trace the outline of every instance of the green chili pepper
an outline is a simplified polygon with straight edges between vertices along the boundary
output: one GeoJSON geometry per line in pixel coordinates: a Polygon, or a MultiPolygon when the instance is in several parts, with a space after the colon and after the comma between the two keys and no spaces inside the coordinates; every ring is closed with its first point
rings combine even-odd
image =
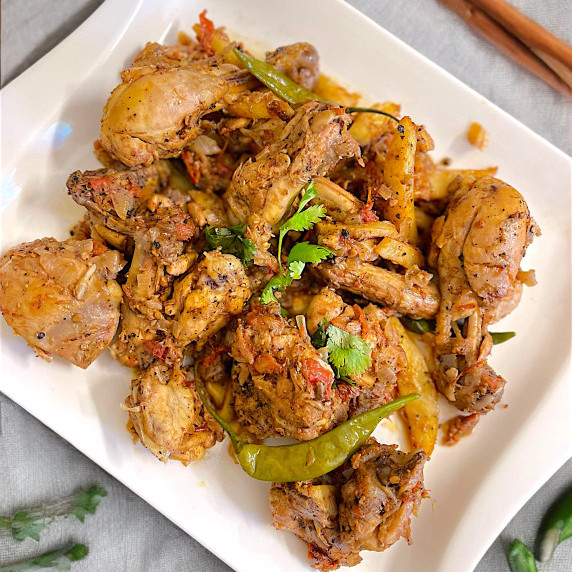
{"type": "Polygon", "coordinates": [[[537,572],[537,568],[534,556],[528,547],[516,538],[510,546],[507,553],[507,558],[511,572],[537,572]]]}
{"type": "Polygon", "coordinates": [[[308,100],[322,100],[322,98],[301,86],[295,82],[285,74],[266,62],[257,59],[235,48],[234,52],[239,60],[249,72],[273,92],[286,101],[291,104],[301,103],[308,100]]]}
{"type": "Polygon", "coordinates": [[[509,340],[510,339],[516,336],[516,332],[490,332],[490,334],[492,338],[493,344],[497,345],[509,340]]]}
{"type": "Polygon", "coordinates": [[[403,316],[399,319],[405,328],[415,333],[419,334],[423,334],[429,332],[433,332],[435,328],[435,320],[417,319],[413,319],[407,316],[403,316]]]}
{"type": "Polygon", "coordinates": [[[196,374],[196,386],[198,394],[209,412],[228,434],[240,466],[250,476],[256,479],[265,481],[286,482],[304,481],[324,475],[343,464],[368,438],[382,419],[406,404],[420,397],[420,394],[409,394],[384,405],[361,414],[338,426],[327,433],[309,441],[283,446],[269,446],[249,443],[237,434],[228,422],[221,417],[212,407],[208,401],[202,383],[196,374]]]}
{"type": "MultiPolygon", "coordinates": [[[[286,101],[291,104],[298,104],[310,100],[322,101],[323,98],[293,81],[289,76],[273,67],[272,65],[246,54],[235,47],[234,52],[239,60],[249,72],[274,93],[286,101]]],[[[389,117],[397,122],[400,122],[396,117],[384,111],[365,107],[346,107],[347,113],[363,112],[376,113],[389,117]]]]}
{"type": "Polygon", "coordinates": [[[535,552],[537,557],[540,562],[544,562],[550,559],[558,544],[559,544],[572,536],[572,487],[558,498],[548,511],[541,522],[537,535],[535,545],[535,552]]]}

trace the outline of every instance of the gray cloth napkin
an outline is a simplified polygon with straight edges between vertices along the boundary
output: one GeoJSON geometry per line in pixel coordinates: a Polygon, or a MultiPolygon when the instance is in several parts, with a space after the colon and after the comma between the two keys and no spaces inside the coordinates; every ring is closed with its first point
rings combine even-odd
{"type": "MultiPolygon", "coordinates": [[[[116,480],[6,397],[0,394],[0,514],[64,495],[92,484],[103,485],[109,493],[94,516],[88,516],[83,526],[71,519],[58,522],[43,533],[41,544],[29,539],[21,543],[0,537],[0,566],[72,542],[84,542],[90,546],[89,557],[73,566],[74,572],[105,572],[230,571],[227,566],[116,480]]],[[[472,33],[464,23],[434,0],[411,0],[404,2],[385,0],[350,0],[351,4],[394,34],[488,98],[558,147],[570,154],[572,121],[570,102],[502,55],[496,48],[472,33]]],[[[3,86],[23,71],[70,33],[101,4],[101,0],[2,0],[2,24],[1,81],[3,86]]],[[[519,512],[486,553],[475,572],[508,571],[504,550],[515,537],[531,545],[543,514],[554,499],[572,483],[572,461],[569,461],[519,512]]],[[[570,43],[572,15],[565,0],[514,0],[520,9],[570,43]]],[[[572,544],[561,545],[550,564],[539,566],[540,572],[562,572],[572,570],[572,544]]]]}

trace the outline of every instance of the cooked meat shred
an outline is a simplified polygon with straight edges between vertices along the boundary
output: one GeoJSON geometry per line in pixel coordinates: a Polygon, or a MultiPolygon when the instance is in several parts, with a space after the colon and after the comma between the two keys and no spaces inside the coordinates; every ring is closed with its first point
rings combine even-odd
{"type": "Polygon", "coordinates": [[[264,306],[254,304],[239,319],[232,341],[234,405],[236,416],[245,429],[260,439],[272,436],[286,436],[302,440],[309,440],[327,431],[347,418],[347,410],[336,389],[332,389],[334,375],[331,368],[311,343],[308,334],[280,315],[280,308],[277,303],[264,306]]]}
{"type": "Polygon", "coordinates": [[[266,54],[266,61],[277,69],[283,72],[297,83],[310,90],[314,87],[318,79],[319,73],[319,55],[315,47],[308,43],[304,42],[297,43],[280,47],[273,51],[266,54]]]}
{"type": "Polygon", "coordinates": [[[308,556],[314,568],[324,571],[334,570],[341,566],[352,566],[361,562],[360,550],[384,551],[403,537],[409,542],[411,517],[417,513],[421,500],[426,494],[423,482],[423,467],[427,457],[421,449],[407,454],[397,450],[397,446],[381,445],[371,437],[366,444],[353,455],[349,463],[349,469],[344,466],[334,472],[314,480],[295,483],[273,483],[270,493],[270,500],[274,526],[279,529],[288,530],[308,544],[308,556]]]}
{"type": "Polygon", "coordinates": [[[384,551],[403,537],[409,542],[411,516],[416,514],[424,494],[423,477],[423,467],[427,459],[426,454],[421,450],[405,453],[398,451],[396,446],[382,445],[372,439],[351,458],[351,466],[355,470],[341,489],[341,501],[339,509],[339,521],[342,537],[347,542],[352,542],[356,548],[377,551],[384,551]]]}

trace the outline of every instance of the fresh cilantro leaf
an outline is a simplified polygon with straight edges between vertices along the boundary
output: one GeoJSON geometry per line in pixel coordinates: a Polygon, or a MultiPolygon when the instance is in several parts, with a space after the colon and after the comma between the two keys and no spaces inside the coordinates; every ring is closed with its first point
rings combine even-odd
{"type": "Polygon", "coordinates": [[[290,251],[288,257],[289,264],[293,261],[297,261],[305,263],[317,263],[336,254],[324,246],[310,244],[309,242],[302,242],[294,245],[290,251]]]}
{"type": "Polygon", "coordinates": [[[298,207],[296,212],[301,212],[308,203],[312,200],[318,196],[318,191],[313,181],[310,181],[305,190],[302,196],[298,207]]]}
{"type": "Polygon", "coordinates": [[[17,564],[13,567],[9,567],[10,570],[24,570],[40,568],[54,568],[59,572],[69,571],[73,562],[83,559],[88,553],[88,546],[81,544],[76,544],[69,547],[48,552],[17,564]]]}
{"type": "Polygon", "coordinates": [[[280,227],[280,235],[283,236],[290,231],[296,231],[300,232],[311,229],[315,223],[320,222],[324,217],[326,213],[326,209],[324,205],[313,205],[302,211],[295,214],[280,227]]]}
{"type": "Polygon", "coordinates": [[[284,291],[286,287],[290,285],[293,280],[300,279],[305,267],[306,263],[312,263],[319,262],[330,256],[335,254],[327,248],[317,245],[313,245],[307,242],[295,244],[290,251],[288,258],[288,265],[286,273],[281,276],[276,276],[271,279],[264,289],[261,296],[261,303],[266,304],[273,301],[277,301],[274,292],[275,290],[284,291]]]}
{"type": "Polygon", "coordinates": [[[252,241],[243,237],[246,230],[246,225],[240,225],[232,226],[227,228],[223,227],[217,228],[209,225],[205,229],[205,234],[207,245],[207,250],[213,250],[220,247],[222,252],[226,254],[231,254],[239,258],[246,267],[253,262],[253,257],[256,247],[252,241]]]}
{"type": "Polygon", "coordinates": [[[39,542],[41,532],[49,521],[40,514],[40,517],[36,511],[30,512],[25,509],[14,514],[12,518],[11,527],[12,536],[15,540],[22,541],[29,537],[39,542]]]}
{"type": "Polygon", "coordinates": [[[94,514],[102,498],[107,494],[104,488],[96,485],[86,490],[81,490],[72,495],[50,502],[45,505],[21,510],[11,515],[0,517],[0,533],[5,532],[1,529],[6,529],[5,533],[10,535],[15,539],[21,541],[27,538],[40,539],[40,532],[58,518],[73,515],[83,522],[87,514],[94,514]]]}
{"type": "Polygon", "coordinates": [[[327,317],[324,317],[319,323],[317,329],[311,336],[311,343],[317,350],[326,346],[327,338],[326,332],[329,324],[329,321],[327,317]]]}
{"type": "Polygon", "coordinates": [[[297,211],[292,217],[282,224],[279,230],[278,249],[278,259],[280,267],[280,276],[273,277],[263,290],[260,303],[265,304],[276,301],[275,290],[282,291],[296,279],[300,279],[306,263],[317,263],[335,254],[325,247],[304,242],[295,244],[288,255],[287,270],[283,272],[281,261],[282,246],[285,235],[290,231],[301,231],[310,229],[326,215],[326,208],[322,205],[315,205],[303,210],[306,205],[317,196],[317,189],[312,181],[305,190],[299,204],[297,211]]]}
{"type": "Polygon", "coordinates": [[[292,281],[290,274],[287,274],[283,276],[274,276],[268,283],[265,287],[261,295],[261,303],[265,305],[271,302],[278,302],[275,295],[275,290],[283,291],[292,281]]]}
{"type": "Polygon", "coordinates": [[[288,264],[288,275],[292,280],[296,279],[300,279],[303,271],[305,267],[305,262],[296,260],[293,261],[288,264]]]}
{"type": "Polygon", "coordinates": [[[283,240],[288,231],[296,231],[301,232],[305,230],[309,230],[326,215],[326,210],[324,205],[314,205],[303,211],[306,205],[319,194],[315,185],[312,180],[305,189],[295,214],[281,225],[279,230],[278,251],[278,260],[280,265],[283,240]]]}
{"type": "Polygon", "coordinates": [[[371,366],[371,347],[360,337],[347,332],[330,324],[327,329],[327,341],[326,346],[329,351],[329,361],[336,369],[340,378],[361,374],[371,366]]]}

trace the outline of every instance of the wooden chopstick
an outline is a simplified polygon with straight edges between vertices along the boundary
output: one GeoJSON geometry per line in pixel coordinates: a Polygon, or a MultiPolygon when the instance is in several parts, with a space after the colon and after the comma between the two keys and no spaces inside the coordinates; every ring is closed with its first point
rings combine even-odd
{"type": "Polygon", "coordinates": [[[479,33],[491,41],[510,57],[533,73],[552,87],[572,98],[572,47],[554,36],[538,24],[520,13],[517,9],[501,0],[439,0],[451,9],[479,33]]]}

